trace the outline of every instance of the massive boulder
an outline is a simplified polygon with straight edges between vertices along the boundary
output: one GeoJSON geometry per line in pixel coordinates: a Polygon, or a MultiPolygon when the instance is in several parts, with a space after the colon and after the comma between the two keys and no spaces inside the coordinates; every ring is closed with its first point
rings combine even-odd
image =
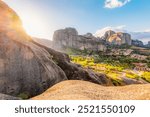
{"type": "Polygon", "coordinates": [[[9,96],[11,95],[1,94],[0,92],[0,100],[21,100],[21,98],[17,97],[9,96]]]}
{"type": "Polygon", "coordinates": [[[85,49],[90,50],[97,51],[101,50],[99,51],[104,51],[106,50],[106,46],[90,33],[88,33],[85,35],[78,35],[78,31],[77,33],[76,29],[72,28],[68,28],[64,29],[58,30],[54,32],[53,41],[53,48],[54,48],[58,50],[62,50],[64,48],[71,48],[83,50],[85,49]]]}
{"type": "Polygon", "coordinates": [[[52,57],[46,50],[32,43],[32,38],[27,35],[23,29],[19,18],[15,12],[4,3],[0,0],[0,88],[0,92],[3,93],[11,95],[18,95],[21,93],[25,93],[30,96],[36,95],[42,92],[51,86],[63,80],[67,80],[67,78],[65,74],[62,69],[53,62],[52,57]]]}
{"type": "Polygon", "coordinates": [[[96,73],[88,69],[83,69],[85,68],[80,67],[77,65],[70,62],[70,59],[68,55],[64,54],[61,53],[52,49],[42,45],[36,42],[32,42],[39,46],[43,48],[47,51],[50,52],[48,53],[54,57],[52,58],[55,62],[65,73],[69,81],[70,80],[82,80],[89,81],[94,83],[103,85],[108,86],[112,86],[113,84],[111,80],[104,74],[96,73]]]}
{"type": "MultiPolygon", "coordinates": [[[[0,88],[0,93],[6,94],[14,96],[23,95],[34,96],[44,91],[55,84],[64,80],[72,79],[85,80],[93,82],[99,84],[112,85],[108,83],[111,81],[104,75],[102,74],[96,74],[91,71],[88,71],[78,67],[78,66],[71,63],[70,62],[69,57],[65,54],[55,51],[45,46],[41,45],[34,41],[31,37],[27,35],[22,27],[22,24],[17,14],[3,2],[1,0],[0,3],[0,88]]],[[[73,36],[78,34],[74,31],[69,29],[69,33],[73,36]]]]}

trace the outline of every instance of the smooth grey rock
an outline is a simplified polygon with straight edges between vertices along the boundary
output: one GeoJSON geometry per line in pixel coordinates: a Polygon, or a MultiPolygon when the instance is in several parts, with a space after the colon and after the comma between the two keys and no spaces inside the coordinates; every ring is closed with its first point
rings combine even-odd
{"type": "Polygon", "coordinates": [[[0,93],[0,100],[21,100],[21,98],[15,97],[9,95],[3,94],[0,93]]]}
{"type": "Polygon", "coordinates": [[[15,12],[4,3],[4,2],[0,1],[0,93],[17,96],[18,95],[25,92],[30,96],[34,96],[44,91],[48,88],[61,81],[66,80],[68,79],[62,69],[58,66],[56,64],[52,59],[52,55],[51,55],[44,49],[32,43],[32,38],[26,34],[22,27],[21,22],[19,18],[15,12]]]}
{"type": "Polygon", "coordinates": [[[64,71],[66,75],[69,80],[80,80],[89,81],[97,84],[106,85],[108,86],[113,85],[111,81],[106,75],[93,72],[93,71],[86,69],[83,68],[77,65],[70,62],[70,59],[68,55],[63,53],[58,52],[54,50],[44,46],[36,42],[33,42],[37,45],[44,48],[45,49],[53,56],[53,58],[59,67],[64,71]]]}
{"type": "Polygon", "coordinates": [[[78,31],[77,33],[76,29],[72,28],[68,28],[64,29],[58,30],[54,32],[53,41],[53,48],[59,50],[61,50],[66,47],[78,49],[82,50],[86,49],[89,50],[100,51],[98,50],[104,51],[106,50],[106,46],[99,40],[90,33],[88,33],[85,35],[78,35],[78,31]]]}

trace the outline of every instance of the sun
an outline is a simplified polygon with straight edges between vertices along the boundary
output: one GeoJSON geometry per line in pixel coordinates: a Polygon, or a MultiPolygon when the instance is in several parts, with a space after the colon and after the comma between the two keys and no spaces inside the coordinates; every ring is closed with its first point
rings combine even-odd
{"type": "Polygon", "coordinates": [[[23,26],[25,30],[29,35],[39,37],[44,37],[46,32],[47,32],[48,28],[44,20],[45,19],[41,19],[43,18],[38,14],[32,13],[33,12],[29,13],[25,13],[22,15],[20,15],[20,17],[22,21],[23,26]]]}

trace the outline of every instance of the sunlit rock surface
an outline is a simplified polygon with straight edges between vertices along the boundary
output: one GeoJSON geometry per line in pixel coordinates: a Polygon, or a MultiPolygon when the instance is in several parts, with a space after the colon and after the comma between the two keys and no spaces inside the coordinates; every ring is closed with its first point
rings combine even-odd
{"type": "Polygon", "coordinates": [[[64,80],[68,79],[62,69],[53,62],[52,57],[46,50],[32,43],[32,39],[25,33],[22,27],[21,22],[17,14],[4,3],[0,0],[0,92],[3,93],[13,95],[19,95],[20,93],[24,93],[27,95],[31,96],[36,95],[42,92],[48,88],[49,87],[63,80],[64,80]]]}
{"type": "Polygon", "coordinates": [[[132,44],[131,35],[127,33],[117,32],[117,33],[113,31],[109,30],[110,31],[105,32],[105,35],[101,38],[104,40],[105,40],[111,44],[117,45],[121,45],[125,44],[130,45],[132,44]]]}
{"type": "Polygon", "coordinates": [[[0,93],[2,93],[14,96],[18,96],[23,95],[26,97],[31,97],[39,94],[55,84],[64,80],[73,79],[84,80],[93,82],[98,84],[107,85],[113,85],[110,81],[105,75],[101,74],[95,74],[94,72],[85,70],[81,68],[74,64],[70,63],[70,58],[66,55],[51,49],[36,42],[29,36],[26,33],[22,27],[22,25],[20,20],[16,13],[4,3],[5,2],[0,1],[0,93]]]}
{"type": "Polygon", "coordinates": [[[42,94],[36,97],[32,98],[34,100],[150,100],[150,86],[149,84],[141,85],[135,85],[116,87],[106,87],[95,84],[89,82],[81,81],[65,81],[58,84],[57,84],[42,94]]]}

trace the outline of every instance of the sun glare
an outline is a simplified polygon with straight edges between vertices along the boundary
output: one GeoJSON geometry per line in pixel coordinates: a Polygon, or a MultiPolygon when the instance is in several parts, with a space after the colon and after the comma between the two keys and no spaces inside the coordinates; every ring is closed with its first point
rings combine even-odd
{"type": "Polygon", "coordinates": [[[44,17],[48,15],[42,13],[39,8],[33,5],[34,4],[29,4],[29,3],[25,1],[22,3],[27,4],[23,6],[15,5],[13,1],[5,0],[5,2],[15,10],[19,16],[22,22],[22,24],[25,30],[30,36],[35,37],[42,38],[51,39],[52,37],[53,32],[50,27],[52,27],[48,25],[50,21],[47,21],[47,18],[44,17]]]}
{"type": "MultiPolygon", "coordinates": [[[[41,38],[45,36],[46,35],[48,34],[44,34],[48,31],[46,30],[49,30],[47,24],[46,26],[45,21],[41,18],[42,17],[33,13],[29,13],[31,14],[25,15],[20,16],[22,20],[24,29],[25,29],[28,34],[32,36],[40,37],[41,38]]],[[[26,12],[25,14],[27,14],[26,12]]]]}

